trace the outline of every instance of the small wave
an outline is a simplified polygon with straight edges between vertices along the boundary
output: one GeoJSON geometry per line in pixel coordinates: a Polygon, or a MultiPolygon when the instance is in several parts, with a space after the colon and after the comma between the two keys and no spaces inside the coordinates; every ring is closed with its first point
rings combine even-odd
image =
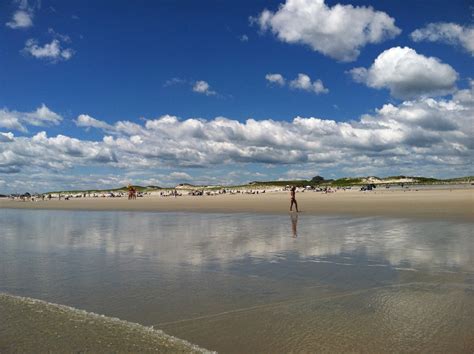
{"type": "Polygon", "coordinates": [[[96,352],[143,352],[196,353],[214,353],[186,341],[167,334],[161,330],[122,320],[117,318],[109,317],[63,305],[47,302],[42,300],[0,293],[0,312],[2,316],[0,323],[0,330],[3,338],[0,338],[0,352],[83,352],[87,351],[96,352]],[[13,339],[9,344],[8,338],[13,339]]]}

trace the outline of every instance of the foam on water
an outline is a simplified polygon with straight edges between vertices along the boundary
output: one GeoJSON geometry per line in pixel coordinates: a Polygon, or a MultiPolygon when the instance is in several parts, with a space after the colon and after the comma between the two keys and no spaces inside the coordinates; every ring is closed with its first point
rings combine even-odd
{"type": "Polygon", "coordinates": [[[160,330],[121,320],[117,318],[109,317],[66,306],[31,298],[15,296],[0,293],[0,314],[2,319],[0,323],[0,352],[84,352],[88,351],[99,352],[149,352],[172,353],[215,353],[199,347],[186,341],[169,335],[160,330]]]}

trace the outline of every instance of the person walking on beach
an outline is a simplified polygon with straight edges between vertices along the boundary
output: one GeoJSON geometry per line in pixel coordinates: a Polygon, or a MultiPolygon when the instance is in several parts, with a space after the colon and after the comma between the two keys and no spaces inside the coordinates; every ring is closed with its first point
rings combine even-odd
{"type": "Polygon", "coordinates": [[[290,190],[290,211],[292,211],[293,205],[294,204],[296,208],[296,212],[300,212],[298,211],[298,207],[296,199],[296,187],[294,186],[292,186],[290,190]]]}
{"type": "Polygon", "coordinates": [[[136,199],[136,189],[130,184],[128,184],[128,198],[129,200],[133,200],[136,199]]]}

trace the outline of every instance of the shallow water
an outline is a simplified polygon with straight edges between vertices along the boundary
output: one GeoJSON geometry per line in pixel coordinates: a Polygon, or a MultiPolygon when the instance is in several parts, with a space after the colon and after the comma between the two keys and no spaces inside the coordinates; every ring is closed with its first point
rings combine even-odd
{"type": "Polygon", "coordinates": [[[2,315],[0,323],[0,353],[147,353],[151,352],[177,354],[175,353],[214,353],[182,340],[168,335],[159,330],[137,324],[84,311],[62,305],[54,304],[35,299],[15,296],[0,293],[0,314],[2,315]]]}
{"type": "Polygon", "coordinates": [[[392,351],[474,351],[474,240],[472,223],[375,218],[319,217],[304,215],[279,215],[45,211],[2,209],[0,213],[0,292],[40,299],[155,327],[209,349],[225,352],[392,351]]]}

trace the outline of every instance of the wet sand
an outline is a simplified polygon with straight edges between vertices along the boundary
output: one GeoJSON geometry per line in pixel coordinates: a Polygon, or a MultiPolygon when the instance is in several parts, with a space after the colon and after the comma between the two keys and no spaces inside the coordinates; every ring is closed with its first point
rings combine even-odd
{"type": "Polygon", "coordinates": [[[65,308],[29,299],[25,302],[0,298],[0,352],[74,352],[82,348],[92,352],[124,352],[121,343],[137,343],[139,349],[128,352],[143,352],[150,343],[160,343],[160,339],[148,336],[148,328],[135,329],[136,324],[162,329],[166,333],[219,353],[400,352],[439,352],[472,353],[474,349],[474,246],[471,222],[374,217],[354,218],[343,216],[288,215],[255,213],[166,213],[146,212],[23,210],[4,209],[0,211],[0,292],[70,306],[65,308]],[[102,343],[121,350],[100,350],[102,343]],[[117,328],[111,317],[123,320],[117,328]],[[106,315],[104,321],[91,313],[106,315]]]}
{"type": "Polygon", "coordinates": [[[45,352],[73,352],[77,353],[88,352],[123,352],[186,353],[212,353],[187,342],[165,334],[164,332],[140,325],[79,310],[70,307],[48,303],[43,301],[27,298],[0,294],[0,312],[2,316],[0,323],[0,352],[32,353],[45,352]],[[28,333],[28,335],[19,335],[19,333],[28,333]]]}
{"type": "MultiPolygon", "coordinates": [[[[474,220],[474,189],[467,187],[466,189],[422,190],[382,190],[367,192],[362,192],[353,190],[331,193],[301,192],[297,194],[298,207],[304,214],[315,215],[332,215],[377,216],[456,219],[470,221],[474,220]]],[[[4,199],[0,201],[0,208],[52,209],[69,210],[90,210],[153,211],[220,212],[230,213],[235,212],[268,213],[287,213],[289,206],[289,195],[285,192],[273,192],[262,194],[244,194],[208,196],[192,196],[170,197],[148,196],[131,201],[124,198],[93,198],[29,202],[15,201],[4,199]]]]}

